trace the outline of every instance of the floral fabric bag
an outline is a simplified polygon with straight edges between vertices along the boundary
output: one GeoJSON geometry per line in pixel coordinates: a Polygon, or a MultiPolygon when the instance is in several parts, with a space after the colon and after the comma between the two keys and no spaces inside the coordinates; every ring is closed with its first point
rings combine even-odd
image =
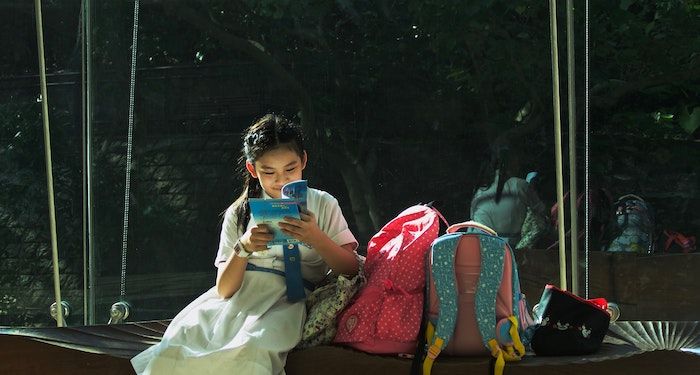
{"type": "Polygon", "coordinates": [[[337,331],[337,318],[341,311],[346,307],[365,281],[364,272],[364,256],[357,255],[359,266],[358,274],[351,278],[341,275],[332,275],[309,295],[306,300],[307,318],[303,328],[302,339],[296,348],[301,349],[331,343],[337,331]]]}

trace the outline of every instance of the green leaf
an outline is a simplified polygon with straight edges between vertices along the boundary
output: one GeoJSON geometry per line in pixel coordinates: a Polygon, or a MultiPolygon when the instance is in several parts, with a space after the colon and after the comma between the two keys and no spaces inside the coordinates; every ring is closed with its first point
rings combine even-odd
{"type": "Polygon", "coordinates": [[[645,29],[645,34],[648,35],[651,33],[655,26],[655,21],[652,21],[647,24],[644,29],[645,29]]]}
{"type": "Polygon", "coordinates": [[[689,134],[694,133],[700,126],[700,105],[693,108],[692,112],[688,112],[687,108],[684,107],[679,119],[679,123],[682,128],[689,134]]]}

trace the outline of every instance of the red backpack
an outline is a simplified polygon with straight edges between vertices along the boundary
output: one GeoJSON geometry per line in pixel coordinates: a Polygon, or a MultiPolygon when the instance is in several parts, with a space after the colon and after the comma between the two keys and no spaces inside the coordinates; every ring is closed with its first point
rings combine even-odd
{"type": "Polygon", "coordinates": [[[339,317],[338,329],[334,341],[369,353],[386,354],[414,353],[422,320],[426,278],[425,271],[425,260],[433,241],[438,237],[440,217],[444,220],[437,210],[424,205],[416,205],[405,210],[387,224],[369,240],[364,268],[367,280],[365,285],[339,317]]]}

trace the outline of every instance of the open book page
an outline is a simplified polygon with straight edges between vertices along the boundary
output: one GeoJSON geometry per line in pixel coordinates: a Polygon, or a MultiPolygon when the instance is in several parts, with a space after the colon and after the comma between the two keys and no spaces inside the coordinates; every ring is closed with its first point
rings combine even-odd
{"type": "Polygon", "coordinates": [[[282,189],[282,198],[276,199],[250,198],[249,202],[251,215],[256,224],[265,224],[270,228],[274,236],[273,240],[268,243],[271,245],[275,245],[293,243],[298,243],[299,241],[285,234],[281,229],[278,224],[285,217],[291,217],[299,219],[300,207],[306,209],[307,193],[307,180],[298,180],[286,184],[282,189]]]}

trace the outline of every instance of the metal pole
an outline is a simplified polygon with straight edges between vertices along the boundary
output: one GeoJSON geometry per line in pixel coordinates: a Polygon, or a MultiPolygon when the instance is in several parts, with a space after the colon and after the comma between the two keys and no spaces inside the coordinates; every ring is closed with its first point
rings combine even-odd
{"type": "Polygon", "coordinates": [[[553,92],[553,107],[554,125],[555,147],[556,190],[557,198],[558,236],[560,275],[560,288],[566,291],[567,287],[564,221],[563,192],[562,154],[561,149],[561,127],[560,108],[558,62],[556,0],[550,0],[550,21],[551,43],[552,74],[553,92]]]}
{"type": "Polygon", "coordinates": [[[42,17],[41,6],[41,0],[35,0],[35,15],[37,36],[41,99],[44,138],[47,185],[51,244],[52,250],[53,278],[54,290],[57,308],[57,314],[56,318],[58,327],[64,327],[64,322],[61,293],[60,288],[60,273],[59,269],[56,227],[53,181],[52,169],[51,146],[48,107],[48,100],[46,80],[42,17]]]}
{"type": "MultiPolygon", "coordinates": [[[[578,194],[577,192],[576,151],[576,120],[575,61],[574,20],[573,16],[574,12],[573,0],[567,0],[567,68],[568,74],[567,78],[568,88],[569,160],[570,208],[570,234],[571,245],[570,249],[571,257],[571,293],[579,295],[578,258],[578,208],[576,203],[578,194]]],[[[588,195],[584,199],[588,200],[588,195]]]]}

